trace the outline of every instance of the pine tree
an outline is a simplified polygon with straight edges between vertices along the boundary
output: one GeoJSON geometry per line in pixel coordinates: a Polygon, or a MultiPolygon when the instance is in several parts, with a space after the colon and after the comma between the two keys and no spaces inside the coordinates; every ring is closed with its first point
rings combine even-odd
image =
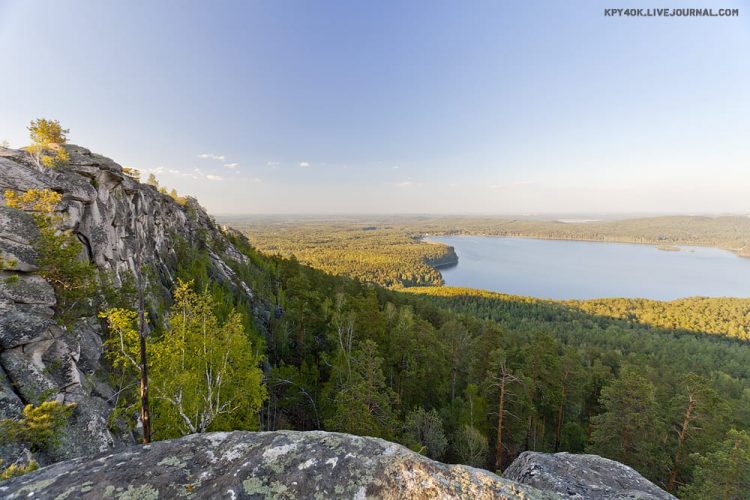
{"type": "Polygon", "coordinates": [[[443,429],[443,423],[435,409],[428,411],[423,408],[417,408],[409,413],[406,417],[404,427],[407,441],[411,443],[417,447],[419,452],[424,454],[433,459],[440,460],[444,457],[448,442],[443,429]]]}
{"type": "Polygon", "coordinates": [[[682,377],[679,383],[679,390],[672,400],[670,407],[671,432],[670,437],[670,443],[672,450],[670,470],[666,485],[666,490],[673,492],[678,482],[678,478],[684,467],[684,463],[690,452],[699,448],[703,448],[720,437],[719,432],[723,429],[729,409],[726,402],[716,392],[703,377],[690,373],[682,377]]]}
{"type": "Polygon", "coordinates": [[[495,461],[494,459],[495,470],[502,470],[504,447],[503,449],[504,420],[507,413],[508,413],[507,406],[513,395],[511,390],[511,386],[520,382],[520,379],[510,370],[506,361],[506,355],[501,349],[492,352],[493,361],[487,375],[487,379],[490,385],[496,389],[497,393],[497,423],[496,432],[495,461]]]}
{"type": "Polygon", "coordinates": [[[740,500],[747,499],[750,491],[750,436],[747,432],[731,429],[727,434],[726,439],[718,445],[715,451],[702,455],[694,455],[693,457],[697,462],[693,482],[680,490],[681,497],[690,500],[716,499],[721,500],[740,500]]]}
{"type": "Polygon", "coordinates": [[[605,411],[600,415],[593,417],[592,443],[588,451],[619,461],[649,475],[654,478],[662,464],[658,450],[661,426],[657,416],[657,408],[653,385],[633,369],[627,368],[622,373],[620,377],[602,390],[601,401],[605,411]]]}
{"type": "Polygon", "coordinates": [[[333,401],[332,414],[326,421],[327,425],[333,429],[354,434],[379,437],[388,439],[393,437],[397,422],[393,407],[397,396],[387,385],[382,370],[383,359],[378,356],[377,345],[368,339],[353,354],[350,360],[351,372],[347,373],[350,366],[346,363],[339,363],[336,371],[343,371],[343,382],[335,388],[336,394],[333,401]]]}

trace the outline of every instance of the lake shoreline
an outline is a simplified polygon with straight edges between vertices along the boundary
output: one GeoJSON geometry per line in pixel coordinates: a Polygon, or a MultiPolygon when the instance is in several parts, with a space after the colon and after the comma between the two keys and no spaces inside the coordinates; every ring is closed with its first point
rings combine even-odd
{"type": "Polygon", "coordinates": [[[456,233],[445,235],[423,234],[422,243],[447,245],[456,255],[456,262],[439,262],[439,267],[435,266],[443,279],[443,286],[471,288],[515,295],[529,296],[547,300],[587,300],[616,297],[668,301],[694,296],[717,297],[750,297],[750,291],[744,284],[750,281],[750,269],[737,253],[719,247],[690,245],[662,245],[624,241],[591,240],[583,239],[456,233]],[[580,243],[575,246],[568,246],[561,242],[580,243]]]}
{"type": "Polygon", "coordinates": [[[441,244],[441,242],[435,241],[431,241],[429,237],[482,237],[513,238],[539,240],[580,242],[597,243],[614,243],[628,245],[650,246],[659,249],[659,247],[677,247],[711,248],[729,252],[742,259],[750,259],[750,250],[743,248],[730,248],[712,244],[710,242],[700,243],[673,243],[665,244],[661,242],[647,241],[640,242],[609,238],[585,238],[581,237],[569,238],[557,236],[525,234],[521,233],[513,234],[477,233],[460,232],[447,232],[443,233],[435,233],[423,234],[419,241],[424,243],[441,244]]]}

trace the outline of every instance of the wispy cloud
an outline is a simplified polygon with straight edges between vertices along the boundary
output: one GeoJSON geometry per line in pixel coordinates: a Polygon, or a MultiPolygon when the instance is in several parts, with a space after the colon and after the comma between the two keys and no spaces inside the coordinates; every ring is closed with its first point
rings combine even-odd
{"type": "Polygon", "coordinates": [[[276,161],[267,161],[266,164],[268,166],[274,168],[278,167],[280,164],[280,162],[276,161]]]}
{"type": "Polygon", "coordinates": [[[310,167],[311,165],[310,163],[306,161],[303,161],[299,163],[299,166],[305,168],[310,167]]]}
{"type": "Polygon", "coordinates": [[[225,161],[225,155],[215,154],[204,153],[197,156],[202,159],[207,159],[221,161],[225,161]]]}
{"type": "Polygon", "coordinates": [[[231,169],[235,169],[239,167],[240,166],[239,163],[233,162],[235,163],[228,163],[224,164],[224,167],[231,169]]]}
{"type": "Polygon", "coordinates": [[[212,174],[208,174],[204,177],[208,180],[215,181],[222,181],[223,179],[223,177],[216,175],[212,174]]]}
{"type": "Polygon", "coordinates": [[[396,187],[399,188],[407,188],[413,186],[413,182],[409,181],[403,181],[395,184],[396,187]]]}
{"type": "Polygon", "coordinates": [[[491,184],[486,187],[492,190],[500,190],[525,187],[534,186],[538,184],[533,181],[516,181],[509,183],[501,183],[491,184]]]}
{"type": "Polygon", "coordinates": [[[400,166],[396,165],[395,165],[391,167],[391,169],[396,170],[400,169],[400,166]]]}

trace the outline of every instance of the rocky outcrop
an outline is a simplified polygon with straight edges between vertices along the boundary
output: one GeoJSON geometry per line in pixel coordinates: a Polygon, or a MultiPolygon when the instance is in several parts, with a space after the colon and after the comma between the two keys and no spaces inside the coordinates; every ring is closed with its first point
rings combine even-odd
{"type": "Polygon", "coordinates": [[[550,499],[559,497],[502,478],[486,471],[459,465],[445,465],[417,454],[402,446],[378,439],[333,433],[280,431],[255,433],[243,432],[199,434],[176,440],[134,447],[92,460],[81,459],[59,463],[19,478],[0,483],[0,497],[9,499],[33,497],[38,498],[212,498],[240,499],[245,498],[354,498],[415,499],[438,498],[509,499],[550,499]]]}
{"type": "MultiPolygon", "coordinates": [[[[211,277],[252,298],[252,290],[235,275],[228,261],[244,261],[245,257],[233,247],[221,230],[194,199],[181,205],[167,195],[126,175],[117,163],[77,146],[66,146],[71,158],[70,165],[60,169],[39,168],[25,152],[0,148],[0,311],[0,418],[18,418],[24,405],[50,398],[77,405],[63,441],[58,446],[38,458],[44,463],[115,450],[135,442],[128,432],[113,432],[108,422],[116,391],[106,383],[106,364],[102,359],[103,330],[97,317],[84,317],[68,328],[59,324],[53,314],[56,301],[53,287],[38,275],[37,257],[34,246],[38,231],[32,215],[3,206],[2,194],[7,190],[22,192],[32,189],[50,189],[63,195],[59,208],[60,229],[72,231],[84,245],[80,259],[88,259],[117,286],[128,274],[146,266],[151,268],[149,288],[154,303],[167,298],[174,279],[178,240],[183,239],[192,243],[204,237],[212,247],[222,249],[221,255],[211,250],[211,277]]],[[[0,458],[11,464],[17,458],[0,444],[0,458]]]]}
{"type": "Polygon", "coordinates": [[[524,452],[505,470],[503,477],[547,491],[557,493],[566,498],[588,499],[595,500],[603,499],[612,500],[640,499],[647,500],[667,500],[675,498],[646,479],[633,469],[618,462],[600,457],[596,455],[563,453],[549,454],[534,452],[524,452]]]}

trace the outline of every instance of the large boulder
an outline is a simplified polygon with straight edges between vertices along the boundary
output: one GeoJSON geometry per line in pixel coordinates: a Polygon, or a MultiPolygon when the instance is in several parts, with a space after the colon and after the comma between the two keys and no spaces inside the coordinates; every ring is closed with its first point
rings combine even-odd
{"type": "Polygon", "coordinates": [[[594,455],[562,453],[550,454],[534,452],[523,452],[504,472],[503,477],[547,491],[555,492],[567,498],[592,500],[603,499],[614,500],[637,499],[651,500],[662,499],[667,500],[676,498],[646,479],[633,469],[621,463],[594,455]]]}
{"type": "Polygon", "coordinates": [[[247,498],[351,498],[362,499],[370,497],[399,499],[418,498],[548,499],[561,497],[544,493],[532,487],[518,484],[485,471],[466,466],[441,464],[417,454],[402,446],[378,439],[333,433],[284,431],[255,433],[239,432],[199,434],[176,440],[131,447],[123,451],[91,460],[78,459],[59,463],[21,477],[0,483],[0,497],[9,499],[22,498],[177,498],[181,497],[242,499],[247,498]]]}

